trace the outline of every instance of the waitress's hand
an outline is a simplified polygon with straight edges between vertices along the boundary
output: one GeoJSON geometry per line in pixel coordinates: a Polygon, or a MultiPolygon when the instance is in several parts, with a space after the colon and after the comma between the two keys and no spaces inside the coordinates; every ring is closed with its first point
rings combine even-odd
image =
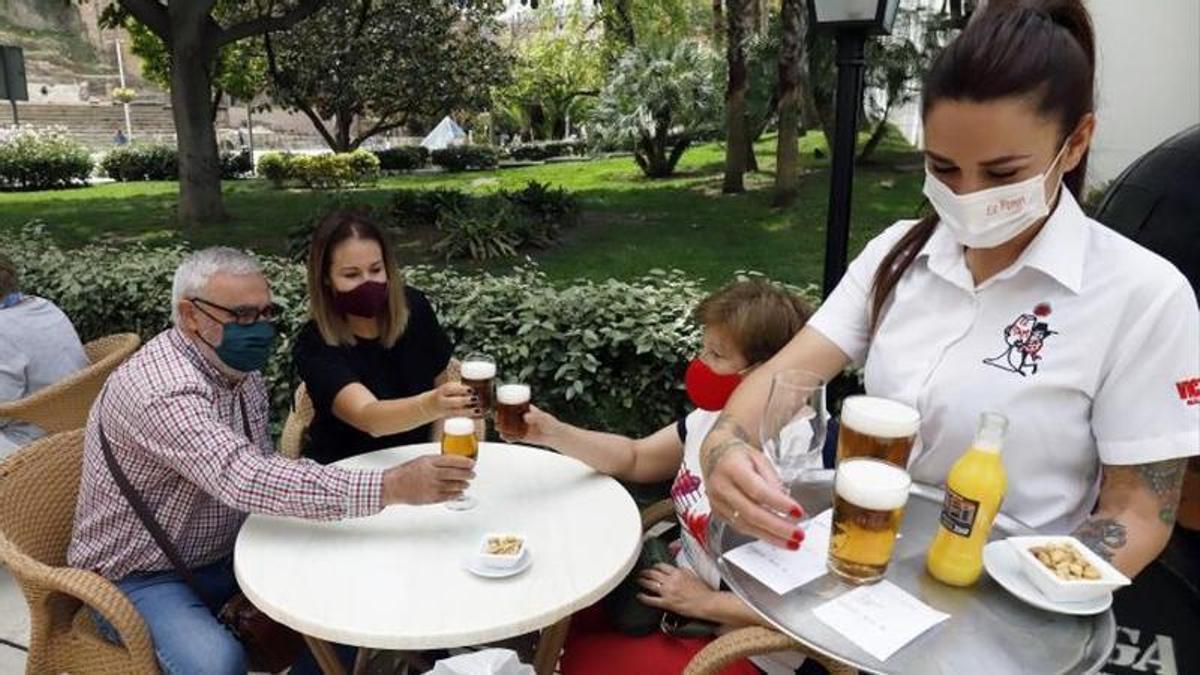
{"type": "Polygon", "coordinates": [[[804,535],[797,523],[804,513],[800,505],[789,497],[770,462],[763,453],[746,443],[730,439],[731,446],[723,452],[705,479],[708,496],[713,512],[739,531],[778,546],[797,550],[804,535]]]}
{"type": "Polygon", "coordinates": [[[524,418],[528,431],[524,436],[516,437],[508,435],[498,428],[501,436],[506,442],[518,442],[549,447],[553,447],[554,430],[560,424],[559,420],[549,413],[543,411],[532,404],[529,411],[525,413],[524,418]]]}
{"type": "Polygon", "coordinates": [[[422,409],[428,415],[433,415],[437,419],[443,419],[453,417],[476,417],[482,414],[480,404],[473,390],[459,381],[445,383],[422,395],[421,403],[422,409]]]}

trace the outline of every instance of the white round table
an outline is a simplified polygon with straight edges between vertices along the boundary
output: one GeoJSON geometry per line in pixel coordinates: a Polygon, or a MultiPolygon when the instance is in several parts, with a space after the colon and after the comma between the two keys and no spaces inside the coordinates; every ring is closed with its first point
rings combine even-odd
{"type": "MultiPolygon", "coordinates": [[[[473,645],[508,638],[554,625],[606,595],[630,572],[639,551],[641,534],[639,511],[623,486],[578,461],[547,450],[512,444],[482,443],[470,494],[480,502],[473,511],[451,511],[441,504],[421,506],[392,506],[370,517],[329,523],[256,515],[247,519],[236,541],[234,567],[242,591],[261,611],[310,638],[376,649],[413,650],[473,645]],[[533,560],[529,570],[505,579],[484,579],[465,570],[464,562],[488,531],[524,534],[533,560]]],[[[344,460],[338,465],[355,469],[384,469],[424,454],[439,452],[438,445],[430,443],[378,451],[344,460]]],[[[565,624],[556,632],[560,647],[565,624]]]]}

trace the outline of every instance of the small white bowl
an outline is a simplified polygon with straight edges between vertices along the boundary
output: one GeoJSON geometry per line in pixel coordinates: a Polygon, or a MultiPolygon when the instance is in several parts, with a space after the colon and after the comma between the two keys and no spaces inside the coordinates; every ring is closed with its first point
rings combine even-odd
{"type": "Polygon", "coordinates": [[[1068,536],[1020,536],[1007,538],[1007,542],[1014,547],[1024,575],[1045,597],[1054,602],[1086,602],[1103,596],[1118,588],[1132,583],[1128,578],[1074,537],[1068,536]],[[1029,550],[1034,547],[1064,543],[1070,545],[1084,557],[1100,574],[1100,578],[1095,580],[1061,580],[1029,550]]]}
{"type": "Polygon", "coordinates": [[[508,569],[517,566],[527,553],[527,543],[522,535],[511,533],[488,533],[482,537],[478,551],[478,558],[482,564],[488,567],[499,569],[508,569]],[[493,554],[487,552],[489,540],[504,537],[512,537],[520,540],[520,546],[517,552],[513,554],[493,554]]]}

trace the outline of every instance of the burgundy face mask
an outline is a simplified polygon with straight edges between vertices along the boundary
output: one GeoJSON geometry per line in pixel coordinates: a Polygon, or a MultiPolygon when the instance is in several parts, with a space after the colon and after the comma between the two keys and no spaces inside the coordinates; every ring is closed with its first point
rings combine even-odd
{"type": "Polygon", "coordinates": [[[333,300],[333,308],[340,313],[366,318],[376,318],[388,303],[388,286],[387,282],[367,281],[348,291],[342,292],[334,291],[333,300]]]}

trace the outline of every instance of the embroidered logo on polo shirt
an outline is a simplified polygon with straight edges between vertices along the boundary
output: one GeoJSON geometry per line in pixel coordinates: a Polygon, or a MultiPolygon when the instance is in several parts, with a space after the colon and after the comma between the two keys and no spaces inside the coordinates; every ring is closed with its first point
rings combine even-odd
{"type": "Polygon", "coordinates": [[[1025,376],[1036,374],[1043,358],[1041,354],[1046,338],[1059,333],[1050,329],[1046,319],[1051,313],[1051,306],[1044,302],[1034,307],[1031,313],[1022,313],[1014,321],[1004,328],[1003,337],[1006,347],[1005,351],[994,357],[984,359],[982,363],[1010,372],[1025,376]]]}
{"type": "Polygon", "coordinates": [[[1179,397],[1183,401],[1188,405],[1200,405],[1200,377],[1177,382],[1176,385],[1179,397]]]}

